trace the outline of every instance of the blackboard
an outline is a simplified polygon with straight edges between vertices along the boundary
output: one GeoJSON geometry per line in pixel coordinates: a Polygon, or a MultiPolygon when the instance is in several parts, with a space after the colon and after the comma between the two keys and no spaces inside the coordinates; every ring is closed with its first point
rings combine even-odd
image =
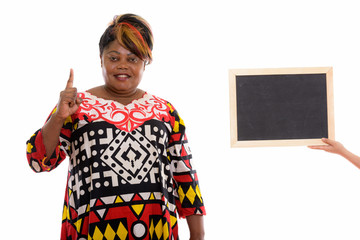
{"type": "Polygon", "coordinates": [[[333,106],[332,67],[326,67],[324,68],[293,68],[271,69],[233,69],[229,71],[230,91],[231,133],[231,147],[267,146],[284,146],[313,145],[323,144],[321,140],[324,137],[334,139],[333,106]]]}

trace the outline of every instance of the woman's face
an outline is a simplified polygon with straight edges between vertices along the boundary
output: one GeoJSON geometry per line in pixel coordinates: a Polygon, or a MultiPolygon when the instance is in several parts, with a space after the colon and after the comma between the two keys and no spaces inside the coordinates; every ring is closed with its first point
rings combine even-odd
{"type": "Polygon", "coordinates": [[[101,63],[103,75],[105,82],[105,86],[109,89],[115,93],[120,94],[131,94],[135,92],[142,78],[143,73],[145,69],[145,65],[144,61],[139,58],[133,53],[123,47],[116,40],[112,42],[105,48],[101,57],[101,63]]]}

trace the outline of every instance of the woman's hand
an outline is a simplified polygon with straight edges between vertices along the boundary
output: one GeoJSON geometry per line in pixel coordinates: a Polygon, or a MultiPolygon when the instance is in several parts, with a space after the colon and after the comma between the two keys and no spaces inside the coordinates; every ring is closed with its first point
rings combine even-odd
{"type": "Polygon", "coordinates": [[[60,94],[60,96],[58,104],[56,113],[54,113],[54,116],[63,121],[77,111],[82,101],[82,99],[78,97],[77,96],[77,89],[73,86],[74,76],[73,69],[70,69],[70,75],[65,88],[60,94]]]}
{"type": "Polygon", "coordinates": [[[42,133],[46,152],[47,160],[46,158],[45,163],[47,162],[58,144],[59,140],[60,133],[63,125],[66,119],[77,111],[83,99],[77,97],[77,89],[73,87],[73,81],[74,77],[72,68],[70,69],[70,75],[66,85],[66,88],[60,93],[60,97],[56,111],[46,123],[42,129],[42,133]]]}

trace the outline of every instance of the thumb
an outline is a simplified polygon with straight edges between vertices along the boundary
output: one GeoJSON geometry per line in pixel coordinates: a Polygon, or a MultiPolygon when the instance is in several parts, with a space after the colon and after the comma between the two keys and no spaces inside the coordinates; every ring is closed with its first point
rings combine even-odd
{"type": "Polygon", "coordinates": [[[331,143],[330,142],[328,138],[322,138],[322,141],[327,144],[331,143]]]}
{"type": "Polygon", "coordinates": [[[77,97],[76,100],[76,104],[79,105],[82,103],[83,99],[81,97],[77,97]]]}

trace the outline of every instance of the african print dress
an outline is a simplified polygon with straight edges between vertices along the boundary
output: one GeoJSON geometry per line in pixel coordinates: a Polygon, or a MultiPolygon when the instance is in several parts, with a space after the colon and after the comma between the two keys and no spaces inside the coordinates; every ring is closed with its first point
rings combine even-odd
{"type": "Polygon", "coordinates": [[[61,239],[102,239],[106,240],[121,239],[178,239],[178,232],[177,215],[184,217],[195,214],[204,215],[205,211],[196,173],[192,166],[192,157],[185,132],[184,123],[174,108],[169,102],[147,93],[141,98],[125,106],[117,102],[96,97],[87,92],[78,94],[83,100],[77,112],[66,120],[61,131],[59,143],[50,160],[45,164],[46,153],[43,141],[41,128],[27,141],[27,156],[30,167],[36,172],[50,171],[57,167],[68,155],[70,160],[62,219],[61,239]]]}

